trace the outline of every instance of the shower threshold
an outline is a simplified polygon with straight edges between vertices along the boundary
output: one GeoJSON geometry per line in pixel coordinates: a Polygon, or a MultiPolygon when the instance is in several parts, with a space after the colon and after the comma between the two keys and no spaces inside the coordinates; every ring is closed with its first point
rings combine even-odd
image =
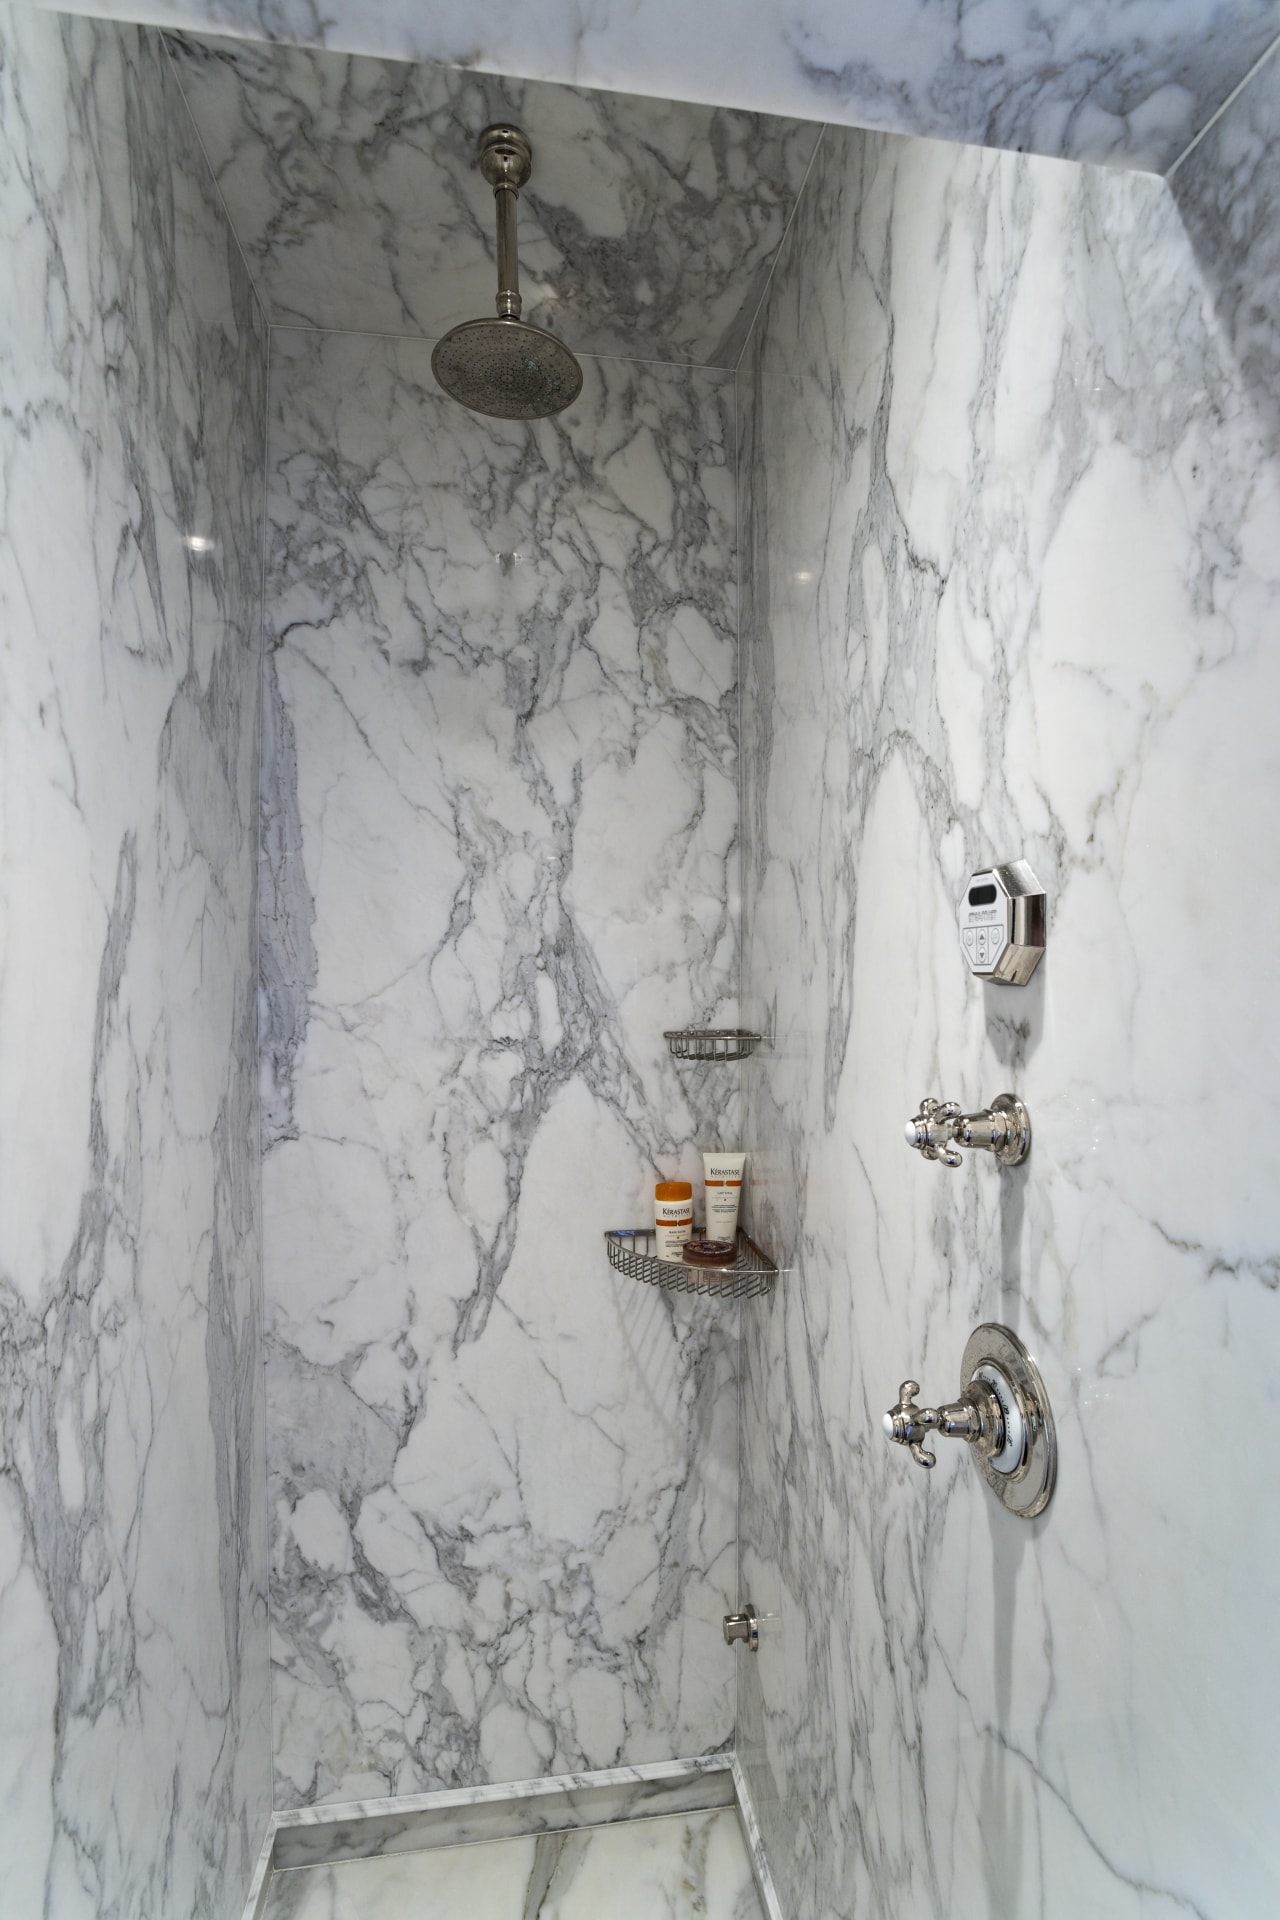
{"type": "Polygon", "coordinates": [[[781,1920],[743,1770],[735,1755],[723,1753],[521,1782],[278,1811],[270,1823],[243,1920],[455,1920],[719,1920],[781,1920]]]}
{"type": "Polygon", "coordinates": [[[267,1890],[263,1920],[464,1920],[623,1920],[765,1920],[736,1807],[664,1815],[593,1827],[275,1872],[267,1890]]]}

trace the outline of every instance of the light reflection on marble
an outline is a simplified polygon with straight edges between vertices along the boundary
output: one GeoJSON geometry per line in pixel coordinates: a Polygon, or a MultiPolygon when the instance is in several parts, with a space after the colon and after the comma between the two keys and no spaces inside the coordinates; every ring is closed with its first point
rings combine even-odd
{"type": "Polygon", "coordinates": [[[604,1263],[604,1228],[648,1215],[654,1175],[697,1170],[700,1145],[737,1134],[736,1075],[677,1067],[664,1050],[663,1027],[733,1017],[736,980],[736,710],[731,382],[707,373],[590,362],[581,403],[534,429],[479,420],[438,394],[424,343],[277,331],[272,345],[264,901],[265,1210],[279,1802],[360,1798],[710,1752],[730,1741],[732,1666],[719,1626],[733,1593],[736,1472],[735,1314],[634,1287],[604,1263]]]}
{"type": "Polygon", "coordinates": [[[724,1754],[690,1760],[611,1769],[507,1784],[291,1810],[278,1816],[272,1859],[278,1870],[416,1851],[428,1846],[469,1845],[476,1842],[733,1805],[736,1779],[724,1754]]]}
{"type": "Polygon", "coordinates": [[[630,1822],[622,1827],[590,1828],[329,1867],[306,1868],[274,1878],[266,1906],[267,1920],[452,1920],[459,1914],[483,1915],[489,1920],[631,1920],[642,1914],[649,1920],[763,1920],[736,1811],[729,1809],[630,1822]]]}
{"type": "Polygon", "coordinates": [[[981,0],[896,0],[893,6],[851,8],[844,0],[707,0],[596,0],[585,12],[579,0],[491,0],[481,15],[471,0],[330,0],[321,12],[311,0],[79,0],[77,10],[148,20],[175,27],[472,69],[948,139],[1161,171],[1168,168],[1280,33],[1278,0],[1096,0],[1012,6],[981,0]]]}
{"type": "Polygon", "coordinates": [[[0,942],[0,1908],[14,1920],[239,1914],[270,1808],[254,950],[265,330],[163,49],[152,33],[0,10],[0,208],[5,286],[0,368],[5,420],[0,488],[0,942]]]}
{"type": "Polygon", "coordinates": [[[436,337],[462,320],[493,313],[496,280],[493,194],[476,170],[475,139],[487,124],[511,119],[527,133],[535,150],[532,180],[520,197],[519,234],[524,316],[564,337],[578,352],[733,366],[736,362],[818,136],[816,125],[697,106],[288,48],[173,36],[170,43],[185,92],[260,293],[274,322],[436,337]]]}
{"type": "Polygon", "coordinates": [[[1243,1137],[1239,1116],[1268,1112],[1280,1062],[1280,839],[1269,830],[1280,773],[1280,486],[1268,439],[1164,182],[828,129],[741,375],[747,1018],[775,1031],[772,1053],[750,1064],[748,1133],[761,1226],[800,1276],[743,1317],[742,1582],[776,1631],[739,1676],[739,1743],[785,1913],[1035,1920],[1264,1914],[1280,1907],[1272,1780],[1280,1753],[1280,1669],[1263,1657],[1280,1599],[1270,1447],[1214,1448],[1202,1409],[1272,1405],[1280,1394],[1280,1152],[1273,1129],[1243,1137]],[[1000,1510],[956,1442],[927,1476],[883,1439],[880,1416],[910,1374],[932,1399],[954,1393],[966,1336],[987,1317],[1011,1323],[1039,1355],[1058,1423],[1062,1470],[1052,1509],[1030,1527],[1000,1510]],[[961,963],[954,906],[972,868],[1025,856],[1050,890],[1049,953],[1026,991],[981,987],[961,963]],[[981,1157],[952,1174],[908,1152],[900,1128],[923,1092],[976,1103],[1011,1085],[1028,1100],[1036,1135],[1027,1167],[1005,1175],[981,1157]]]}

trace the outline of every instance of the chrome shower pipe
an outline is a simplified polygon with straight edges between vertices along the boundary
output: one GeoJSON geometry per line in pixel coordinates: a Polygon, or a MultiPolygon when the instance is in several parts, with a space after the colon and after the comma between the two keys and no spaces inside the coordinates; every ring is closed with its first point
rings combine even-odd
{"type": "Polygon", "coordinates": [[[431,355],[432,373],[445,393],[474,412],[500,419],[537,421],[563,411],[577,399],[583,384],[582,368],[573,353],[551,332],[522,319],[516,238],[516,206],[519,190],[531,175],[531,143],[518,128],[504,122],[486,128],[479,141],[479,170],[495,192],[498,280],[497,317],[462,321],[436,342],[431,355]]]}
{"type": "Polygon", "coordinates": [[[516,206],[520,189],[531,176],[531,144],[520,130],[507,124],[498,124],[485,129],[479,144],[479,164],[483,176],[493,187],[496,208],[498,284],[496,310],[500,318],[519,318],[522,310],[519,277],[516,206]]]}
{"type": "Polygon", "coordinates": [[[518,248],[515,204],[517,197],[517,189],[502,185],[495,189],[497,216],[497,253],[498,273],[497,312],[500,317],[520,317],[522,306],[519,283],[518,248]]]}

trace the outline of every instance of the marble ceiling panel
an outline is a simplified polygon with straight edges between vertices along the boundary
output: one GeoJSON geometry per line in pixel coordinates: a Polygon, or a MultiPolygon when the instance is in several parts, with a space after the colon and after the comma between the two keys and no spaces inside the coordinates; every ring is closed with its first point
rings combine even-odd
{"type": "Polygon", "coordinates": [[[489,0],[483,11],[462,0],[328,0],[322,9],[312,0],[34,0],[37,5],[240,36],[599,87],[1165,172],[1280,34],[1280,0],[891,0],[649,0],[489,0]]]}
{"type": "Polygon", "coordinates": [[[580,352],[724,366],[735,364],[818,138],[818,125],[751,113],[265,44],[171,35],[171,52],[242,247],[272,321],[285,324],[436,337],[461,320],[494,312],[494,197],[475,167],[475,138],[489,122],[512,117],[533,141],[534,175],[520,200],[520,245],[525,317],[553,330],[580,352]]]}

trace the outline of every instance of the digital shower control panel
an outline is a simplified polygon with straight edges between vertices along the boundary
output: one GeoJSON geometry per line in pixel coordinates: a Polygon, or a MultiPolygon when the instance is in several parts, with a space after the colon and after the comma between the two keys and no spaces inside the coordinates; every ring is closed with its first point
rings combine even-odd
{"type": "Polygon", "coordinates": [[[959,920],[962,949],[972,973],[1001,984],[1024,985],[1029,981],[1044,951],[1046,931],[1046,894],[1026,861],[1018,861],[972,874],[960,904],[959,920]]]}

